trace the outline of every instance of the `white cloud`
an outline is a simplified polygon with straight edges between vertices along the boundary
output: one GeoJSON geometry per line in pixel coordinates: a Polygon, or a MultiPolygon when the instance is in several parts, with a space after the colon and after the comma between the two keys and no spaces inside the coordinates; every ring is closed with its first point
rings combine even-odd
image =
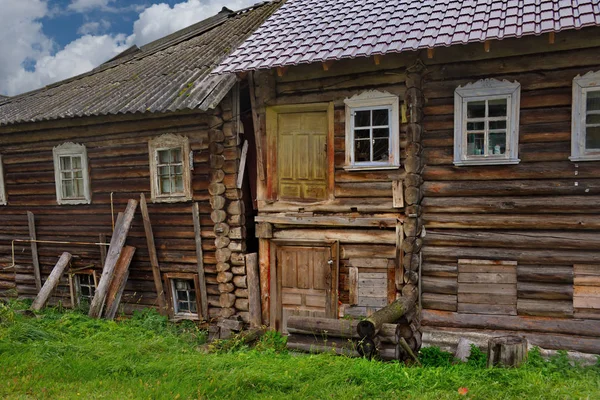
{"type": "Polygon", "coordinates": [[[81,25],[77,32],[79,34],[84,35],[95,34],[107,31],[111,27],[111,23],[107,20],[103,19],[99,21],[91,21],[81,25]]]}
{"type": "Polygon", "coordinates": [[[155,4],[146,9],[140,14],[138,19],[134,24],[134,31],[135,43],[138,45],[143,45],[200,21],[216,14],[224,7],[228,8],[235,11],[249,6],[257,2],[257,0],[208,0],[204,1],[198,0],[188,0],[188,1],[176,4],[172,7],[165,3],[155,4]]]}
{"type": "Polygon", "coordinates": [[[73,11],[83,13],[95,9],[102,9],[106,10],[110,9],[109,4],[116,0],[72,0],[68,7],[68,9],[73,11]]]}

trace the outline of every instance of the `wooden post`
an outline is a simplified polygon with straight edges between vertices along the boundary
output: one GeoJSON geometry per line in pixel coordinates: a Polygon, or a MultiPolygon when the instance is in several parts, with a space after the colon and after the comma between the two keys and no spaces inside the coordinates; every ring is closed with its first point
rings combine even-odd
{"type": "Polygon", "coordinates": [[[53,269],[50,275],[46,280],[43,286],[34,300],[32,304],[31,309],[35,311],[38,311],[44,307],[48,300],[52,292],[58,284],[63,273],[70,261],[72,256],[69,252],[64,252],[59,259],[57,263],[53,269]]]}
{"type": "Polygon", "coordinates": [[[525,338],[517,336],[504,336],[490,339],[488,343],[488,369],[494,366],[517,367],[527,360],[527,341],[525,338]]]}
{"type": "Polygon", "coordinates": [[[109,287],[114,274],[114,270],[127,237],[138,203],[136,200],[130,199],[122,218],[119,218],[112,237],[102,275],[94,296],[90,305],[89,316],[95,318],[100,317],[109,287]]]}
{"type": "Polygon", "coordinates": [[[38,252],[36,238],[35,222],[35,218],[33,212],[27,211],[29,230],[31,248],[33,264],[33,269],[36,287],[36,289],[39,293],[42,287],[41,281],[40,264],[39,266],[38,252]]]}
{"type": "Polygon", "coordinates": [[[104,313],[105,318],[111,320],[115,317],[129,274],[129,267],[135,252],[136,248],[131,246],[125,246],[121,252],[119,259],[115,268],[115,273],[108,290],[107,295],[106,305],[104,313]]]}
{"type": "Polygon", "coordinates": [[[157,255],[152,227],[146,201],[145,196],[142,192],[140,195],[140,206],[143,220],[146,239],[155,287],[157,295],[157,299],[159,307],[159,313],[162,315],[167,315],[167,307],[161,274],[157,255]]]}
{"type": "Polygon", "coordinates": [[[265,181],[265,171],[263,150],[262,141],[263,137],[262,133],[262,129],[257,107],[257,102],[255,94],[254,73],[250,72],[248,75],[248,79],[249,93],[250,97],[254,131],[256,151],[257,164],[257,168],[258,176],[261,181],[265,181]]]}
{"type": "Polygon", "coordinates": [[[99,237],[99,243],[103,243],[103,244],[98,247],[100,247],[100,258],[101,264],[103,267],[106,260],[107,249],[105,245],[104,244],[105,242],[106,244],[106,235],[104,234],[100,234],[99,237]]]}
{"type": "Polygon", "coordinates": [[[260,282],[258,262],[258,253],[252,253],[245,256],[246,262],[246,268],[248,292],[249,310],[249,321],[252,326],[258,327],[262,325],[261,297],[260,288],[260,282]]]}
{"type": "Polygon", "coordinates": [[[262,320],[263,324],[268,325],[271,319],[270,310],[270,278],[271,280],[270,267],[271,248],[269,239],[259,239],[259,265],[260,275],[261,297],[261,306],[262,320]]]}
{"type": "Polygon", "coordinates": [[[200,215],[199,207],[198,203],[193,203],[192,210],[195,236],[196,254],[200,292],[201,304],[201,312],[203,320],[208,320],[208,300],[207,296],[205,275],[204,266],[202,244],[201,234],[200,215]]]}

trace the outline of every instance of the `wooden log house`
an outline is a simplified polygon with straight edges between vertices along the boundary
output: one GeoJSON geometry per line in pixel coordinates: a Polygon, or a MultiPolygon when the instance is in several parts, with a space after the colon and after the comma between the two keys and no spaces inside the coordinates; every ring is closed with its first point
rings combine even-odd
{"type": "Polygon", "coordinates": [[[600,57],[600,9],[592,2],[524,1],[518,2],[412,1],[289,0],[216,70],[248,76],[255,123],[254,151],[257,155],[257,221],[264,321],[285,332],[287,318],[292,315],[337,317],[366,315],[413,290],[419,290],[422,322],[429,329],[454,332],[483,331],[494,334],[519,333],[535,346],[600,353],[600,57]]]}
{"type": "Polygon", "coordinates": [[[208,320],[238,316],[248,320],[248,294],[245,277],[245,254],[256,250],[253,229],[253,210],[244,155],[244,130],[253,131],[247,84],[233,75],[210,76],[211,70],[238,45],[279,6],[279,2],[260,4],[238,12],[225,9],[213,17],[139,48],[135,46],[90,72],[19,96],[0,99],[0,296],[35,297],[61,254],[68,251],[73,257],[49,303],[75,306],[91,302],[101,274],[107,247],[118,216],[130,199],[147,201],[147,208],[138,208],[126,243],[136,248],[119,310],[126,313],[148,307],[162,308],[172,318],[208,320]]]}

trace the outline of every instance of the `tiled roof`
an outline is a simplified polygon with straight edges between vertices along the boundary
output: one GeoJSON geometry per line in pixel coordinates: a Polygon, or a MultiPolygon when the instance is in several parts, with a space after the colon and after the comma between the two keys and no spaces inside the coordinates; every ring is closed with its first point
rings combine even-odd
{"type": "Polygon", "coordinates": [[[279,1],[261,3],[235,13],[225,9],[217,15],[140,48],[133,47],[90,72],[56,83],[35,91],[8,98],[0,97],[0,125],[76,117],[148,112],[163,112],[190,109],[206,110],[215,106],[236,82],[236,75],[211,75],[212,70],[237,46],[253,32],[280,5],[279,1]]]}
{"type": "Polygon", "coordinates": [[[217,68],[216,72],[235,72],[367,56],[483,41],[525,36],[600,25],[600,0],[378,0],[289,0],[217,68]]]}

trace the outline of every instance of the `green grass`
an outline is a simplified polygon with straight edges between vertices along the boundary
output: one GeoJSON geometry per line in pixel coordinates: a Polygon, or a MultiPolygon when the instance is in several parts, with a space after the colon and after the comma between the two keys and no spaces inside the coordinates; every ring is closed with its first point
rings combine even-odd
{"type": "Polygon", "coordinates": [[[425,350],[422,356],[423,368],[329,355],[300,355],[281,351],[282,341],[278,335],[269,334],[258,345],[259,350],[219,344],[220,352],[208,354],[200,350],[206,335],[192,324],[172,325],[152,311],[122,322],[89,319],[81,313],[72,311],[46,310],[33,319],[15,312],[27,306],[22,303],[14,303],[7,307],[0,304],[0,399],[58,399],[62,398],[155,399],[221,398],[242,399],[252,398],[279,399],[333,398],[472,399],[600,399],[600,367],[583,368],[570,366],[564,354],[549,362],[543,361],[538,353],[531,354],[528,363],[519,369],[482,368],[481,354],[477,354],[466,364],[457,364],[438,350],[425,350]],[[459,395],[458,388],[468,388],[467,395],[459,395]]]}

